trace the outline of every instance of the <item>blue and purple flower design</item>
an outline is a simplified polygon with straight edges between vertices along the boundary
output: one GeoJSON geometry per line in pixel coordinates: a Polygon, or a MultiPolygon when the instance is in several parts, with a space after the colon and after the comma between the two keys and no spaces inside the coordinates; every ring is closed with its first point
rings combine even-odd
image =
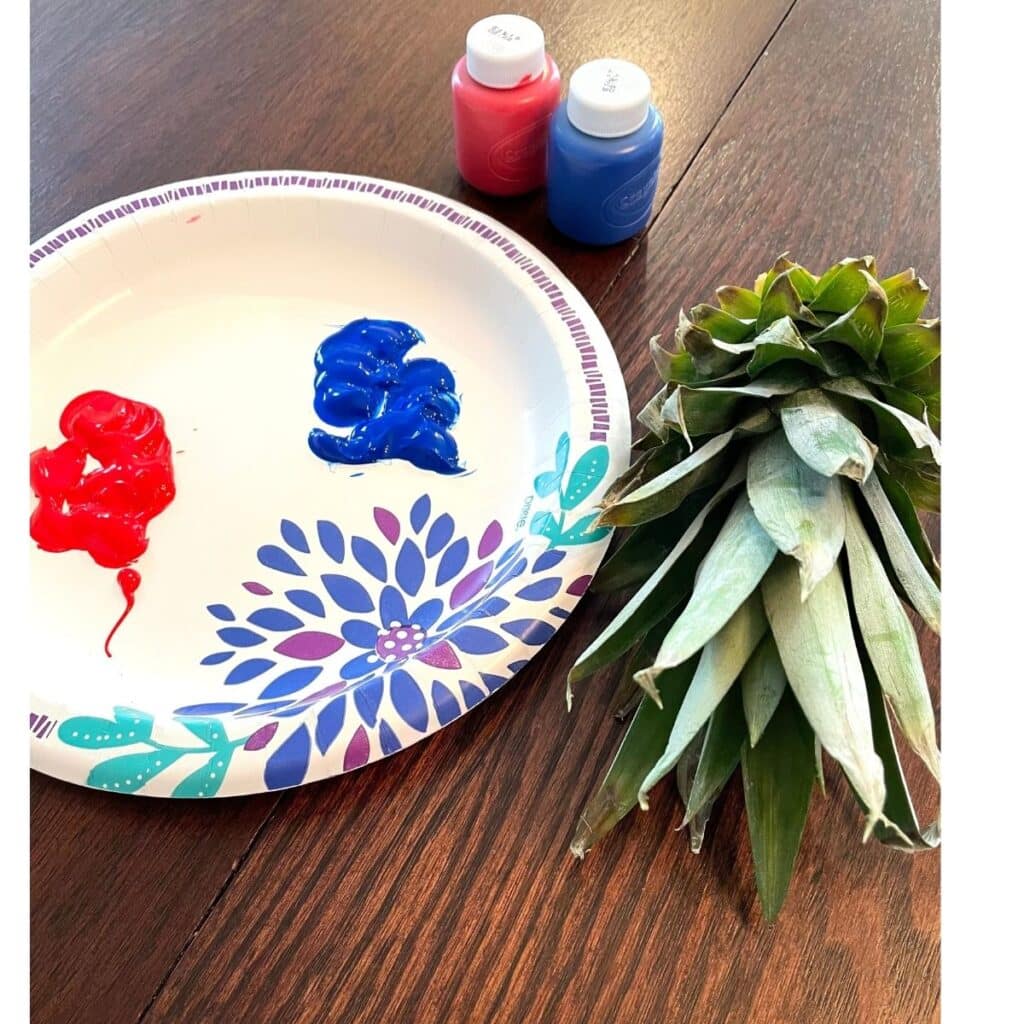
{"type": "Polygon", "coordinates": [[[222,647],[201,659],[204,665],[226,665],[225,687],[244,686],[248,698],[178,707],[177,715],[288,718],[312,709],[312,733],[308,716],[268,759],[265,780],[270,789],[294,784],[304,777],[314,745],[325,756],[350,722],[343,761],[346,771],[367,762],[374,735],[383,754],[396,752],[412,737],[449,722],[499,687],[528,660],[528,651],[547,643],[569,611],[558,604],[559,595],[580,596],[589,584],[589,575],[565,581],[557,570],[566,552],[553,548],[526,556],[522,539],[506,543],[503,527],[493,520],[475,537],[460,533],[451,514],[435,514],[429,495],[420,496],[403,520],[386,508],[373,509],[374,536],[345,535],[337,524],[321,519],[309,533],[290,519],[280,522],[281,543],[260,546],[256,560],[274,575],[241,584],[248,596],[269,599],[247,614],[223,603],[208,606],[222,647]],[[487,657],[487,671],[477,668],[479,657],[487,657]]]}

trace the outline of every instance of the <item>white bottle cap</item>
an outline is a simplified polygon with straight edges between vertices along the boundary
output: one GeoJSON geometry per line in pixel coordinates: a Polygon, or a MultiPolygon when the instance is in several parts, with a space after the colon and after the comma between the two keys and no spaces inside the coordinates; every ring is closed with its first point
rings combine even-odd
{"type": "Polygon", "coordinates": [[[651,85],[648,75],[638,66],[628,61],[616,59],[599,59],[582,65],[574,71],[570,79],[566,113],[571,124],[585,134],[602,138],[613,138],[628,135],[640,128],[647,118],[650,105],[651,85]]]}
{"type": "Polygon", "coordinates": [[[545,44],[543,31],[537,23],[523,16],[504,14],[491,16],[478,21],[469,29],[466,39],[466,58],[468,74],[476,81],[484,86],[501,89],[510,89],[525,84],[541,75],[545,67],[545,44]]]}

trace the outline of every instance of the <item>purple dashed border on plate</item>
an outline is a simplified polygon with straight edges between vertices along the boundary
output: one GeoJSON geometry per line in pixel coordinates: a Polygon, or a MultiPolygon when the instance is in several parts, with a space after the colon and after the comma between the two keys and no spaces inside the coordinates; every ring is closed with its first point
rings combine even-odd
{"type": "Polygon", "coordinates": [[[163,191],[113,203],[81,218],[30,251],[29,265],[31,269],[70,242],[85,237],[109,223],[144,209],[160,207],[184,199],[224,192],[252,191],[257,189],[293,186],[324,190],[338,189],[375,195],[392,202],[409,204],[442,217],[454,225],[474,233],[498,248],[517,266],[521,268],[547,297],[552,307],[566,326],[577,350],[583,375],[588,387],[591,416],[591,441],[606,441],[610,425],[607,391],[595,348],[583,321],[558,287],[535,261],[519,249],[509,238],[477,218],[420,192],[375,181],[338,175],[322,176],[299,174],[265,173],[243,177],[216,178],[170,186],[163,191]]]}

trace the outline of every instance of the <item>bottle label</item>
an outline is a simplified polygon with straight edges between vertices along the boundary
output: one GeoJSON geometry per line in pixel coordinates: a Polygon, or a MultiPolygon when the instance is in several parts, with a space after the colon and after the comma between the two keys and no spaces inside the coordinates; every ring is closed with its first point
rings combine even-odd
{"type": "Polygon", "coordinates": [[[657,184],[660,159],[656,157],[653,161],[613,192],[604,202],[602,208],[603,220],[612,227],[625,228],[643,224],[649,216],[657,184]]]}
{"type": "Polygon", "coordinates": [[[550,114],[529,125],[503,138],[493,145],[488,155],[488,163],[491,171],[495,176],[510,182],[517,182],[532,177],[536,174],[536,163],[543,156],[547,143],[547,127],[550,114]]]}

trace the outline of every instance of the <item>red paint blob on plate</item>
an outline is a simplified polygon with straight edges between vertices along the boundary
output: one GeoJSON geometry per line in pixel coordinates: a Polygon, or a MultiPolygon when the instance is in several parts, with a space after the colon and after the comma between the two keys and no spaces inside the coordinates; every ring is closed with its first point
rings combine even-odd
{"type": "Polygon", "coordinates": [[[124,568],[143,554],[149,545],[146,533],[149,522],[169,505],[175,495],[170,443],[166,435],[163,417],[155,407],[103,391],[89,391],[70,401],[60,417],[60,429],[66,440],[55,449],[41,448],[30,454],[30,485],[39,501],[30,519],[30,535],[42,549],[53,552],[84,550],[101,566],[122,569],[117,579],[126,600],[126,609],[109,636],[105,648],[109,656],[109,640],[133,606],[140,579],[137,570],[124,568]]]}

